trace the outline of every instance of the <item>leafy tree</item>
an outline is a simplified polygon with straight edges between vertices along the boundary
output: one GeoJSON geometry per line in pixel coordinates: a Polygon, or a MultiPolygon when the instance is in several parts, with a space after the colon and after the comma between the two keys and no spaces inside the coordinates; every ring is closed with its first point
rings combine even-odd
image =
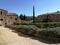
{"type": "Polygon", "coordinates": [[[24,15],[24,21],[26,18],[25,13],[24,15]]]}
{"type": "Polygon", "coordinates": [[[26,17],[24,13],[24,15],[22,14],[20,14],[20,18],[21,20],[25,20],[26,17]]]}
{"type": "Polygon", "coordinates": [[[23,20],[28,21],[33,20],[33,16],[27,16],[24,14],[20,14],[20,16],[19,16],[21,20],[23,20]]]}
{"type": "Polygon", "coordinates": [[[28,21],[33,20],[33,16],[25,16],[25,20],[28,21]]]}
{"type": "Polygon", "coordinates": [[[21,15],[19,16],[22,21],[24,18],[23,14],[19,14],[21,15]]]}

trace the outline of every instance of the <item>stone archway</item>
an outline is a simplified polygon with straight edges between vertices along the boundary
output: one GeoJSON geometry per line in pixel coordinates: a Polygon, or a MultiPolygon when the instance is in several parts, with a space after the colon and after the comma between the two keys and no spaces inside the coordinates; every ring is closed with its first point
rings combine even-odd
{"type": "Polygon", "coordinates": [[[1,18],[0,21],[0,25],[3,25],[4,21],[3,23],[3,18],[1,18]]]}

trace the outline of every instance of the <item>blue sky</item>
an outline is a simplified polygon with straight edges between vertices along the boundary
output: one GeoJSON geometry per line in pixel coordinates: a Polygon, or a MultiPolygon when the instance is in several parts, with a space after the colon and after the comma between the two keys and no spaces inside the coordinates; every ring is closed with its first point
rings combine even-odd
{"type": "Polygon", "coordinates": [[[32,10],[33,4],[35,6],[35,10],[36,16],[40,14],[46,13],[55,12],[58,10],[60,11],[60,0],[0,0],[0,8],[3,9],[8,10],[6,11],[17,13],[18,15],[21,14],[25,14],[29,16],[32,16],[32,10]]]}

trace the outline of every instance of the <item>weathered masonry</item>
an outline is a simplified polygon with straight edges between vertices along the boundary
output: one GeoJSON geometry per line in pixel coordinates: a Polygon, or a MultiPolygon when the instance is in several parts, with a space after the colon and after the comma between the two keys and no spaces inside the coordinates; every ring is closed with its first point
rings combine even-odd
{"type": "Polygon", "coordinates": [[[0,25],[12,24],[18,22],[20,22],[20,20],[17,14],[15,13],[7,13],[9,12],[3,9],[0,9],[0,25]]]}
{"type": "Polygon", "coordinates": [[[49,22],[60,22],[60,12],[58,11],[56,12],[43,14],[37,16],[35,21],[38,22],[42,22],[47,21],[47,18],[49,22]]]}

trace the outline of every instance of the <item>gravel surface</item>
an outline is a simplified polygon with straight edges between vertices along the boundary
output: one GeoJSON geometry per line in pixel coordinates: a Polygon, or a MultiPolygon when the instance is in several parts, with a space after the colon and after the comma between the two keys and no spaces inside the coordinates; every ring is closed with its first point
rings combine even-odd
{"type": "MultiPolygon", "coordinates": [[[[0,45],[55,45],[55,44],[48,44],[41,42],[37,40],[32,39],[28,37],[20,36],[16,33],[12,32],[12,30],[8,28],[1,26],[0,27],[0,45]]],[[[57,45],[60,45],[60,44],[56,44],[57,45]]]]}

